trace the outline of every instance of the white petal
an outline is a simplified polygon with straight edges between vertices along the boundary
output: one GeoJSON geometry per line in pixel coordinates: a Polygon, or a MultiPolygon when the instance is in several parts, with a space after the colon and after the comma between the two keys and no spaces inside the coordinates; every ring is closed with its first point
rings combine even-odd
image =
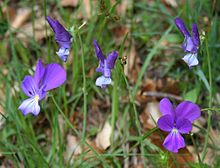
{"type": "Polygon", "coordinates": [[[100,88],[105,88],[107,84],[108,85],[111,84],[112,81],[110,77],[107,78],[103,76],[101,76],[97,78],[96,81],[96,85],[102,87],[100,88]]]}
{"type": "Polygon", "coordinates": [[[30,97],[32,98],[29,98],[23,101],[22,104],[17,108],[22,111],[23,115],[28,115],[26,114],[32,113],[34,115],[38,115],[40,111],[40,107],[38,103],[38,102],[35,97],[30,97]]]}
{"type": "Polygon", "coordinates": [[[184,60],[186,62],[189,67],[195,66],[199,64],[199,62],[197,58],[197,53],[194,54],[190,53],[186,55],[181,59],[184,60]]]}
{"type": "Polygon", "coordinates": [[[61,47],[58,52],[55,53],[60,57],[62,61],[66,62],[69,54],[69,52],[70,54],[69,49],[61,47]]]}

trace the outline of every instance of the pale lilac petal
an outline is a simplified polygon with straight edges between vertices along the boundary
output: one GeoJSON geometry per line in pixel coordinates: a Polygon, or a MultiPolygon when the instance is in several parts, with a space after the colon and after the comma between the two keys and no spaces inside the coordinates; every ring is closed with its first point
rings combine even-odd
{"type": "Polygon", "coordinates": [[[175,20],[175,23],[178,29],[179,29],[183,36],[190,36],[190,34],[187,29],[182,19],[181,19],[177,17],[175,20]]]}
{"type": "Polygon", "coordinates": [[[69,54],[70,53],[69,49],[61,47],[58,52],[55,53],[60,57],[60,59],[64,62],[66,62],[69,54]]]}
{"type": "Polygon", "coordinates": [[[179,149],[185,147],[185,143],[184,139],[179,132],[170,132],[166,138],[165,139],[163,145],[166,149],[172,152],[177,153],[179,149]]]}
{"type": "Polygon", "coordinates": [[[114,52],[109,53],[106,60],[107,66],[107,68],[112,69],[114,68],[115,62],[118,56],[118,52],[116,51],[112,51],[114,52]]]}
{"type": "Polygon", "coordinates": [[[190,68],[193,66],[195,66],[199,64],[199,62],[197,58],[197,53],[193,54],[191,53],[189,53],[185,55],[182,59],[189,67],[190,68]]]}
{"type": "Polygon", "coordinates": [[[37,115],[38,115],[40,111],[40,107],[38,103],[38,99],[35,97],[31,97],[33,98],[29,98],[23,101],[22,104],[17,108],[22,111],[23,115],[27,115],[27,114],[31,113],[36,116],[37,115]]]}
{"type": "Polygon", "coordinates": [[[168,115],[161,116],[157,122],[158,127],[162,130],[168,132],[170,132],[174,127],[174,119],[171,115],[167,114],[168,115]]]}
{"type": "Polygon", "coordinates": [[[41,59],[39,59],[38,64],[37,63],[36,68],[34,76],[34,80],[37,86],[39,87],[40,82],[44,74],[45,69],[41,59]]]}
{"type": "Polygon", "coordinates": [[[25,76],[25,77],[21,85],[23,91],[27,96],[31,97],[37,94],[38,90],[38,88],[33,77],[31,76],[25,76]]]}
{"type": "Polygon", "coordinates": [[[188,132],[192,130],[192,123],[187,119],[182,118],[178,118],[176,122],[176,127],[179,132],[183,134],[190,133],[188,132]]]}
{"type": "Polygon", "coordinates": [[[176,115],[177,119],[179,118],[183,118],[187,119],[191,122],[192,122],[200,117],[201,113],[199,106],[189,101],[185,101],[181,103],[177,106],[176,111],[176,115]]]}
{"type": "Polygon", "coordinates": [[[98,59],[101,63],[99,64],[103,63],[101,64],[104,64],[105,56],[104,56],[100,47],[96,40],[93,41],[93,42],[96,54],[96,55],[98,59]]]}
{"type": "Polygon", "coordinates": [[[106,88],[107,86],[107,85],[111,84],[112,81],[111,78],[107,78],[103,76],[101,76],[97,78],[96,81],[96,86],[98,86],[102,88],[106,88]]]}
{"type": "Polygon", "coordinates": [[[160,102],[160,111],[162,114],[163,115],[169,114],[170,115],[174,117],[175,115],[174,116],[174,111],[173,106],[168,98],[163,98],[160,102]]]}
{"type": "Polygon", "coordinates": [[[198,29],[196,24],[192,24],[192,38],[195,45],[198,46],[200,45],[200,41],[198,29]]]}
{"type": "Polygon", "coordinates": [[[63,69],[60,65],[56,63],[51,63],[53,64],[48,64],[46,67],[44,75],[42,81],[42,88],[44,88],[44,91],[47,91],[58,87],[64,83],[66,79],[66,73],[65,69],[63,69]]]}

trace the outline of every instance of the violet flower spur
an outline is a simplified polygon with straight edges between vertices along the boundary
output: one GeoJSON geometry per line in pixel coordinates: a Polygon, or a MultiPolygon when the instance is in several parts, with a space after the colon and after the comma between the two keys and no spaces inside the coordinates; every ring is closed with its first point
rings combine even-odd
{"type": "Polygon", "coordinates": [[[60,48],[58,52],[56,52],[59,57],[60,57],[62,61],[66,62],[69,54],[70,52],[71,45],[72,41],[72,37],[70,33],[60,24],[58,20],[54,20],[48,16],[47,15],[46,19],[53,30],[55,34],[55,39],[58,44],[59,44],[60,48]]]}
{"type": "Polygon", "coordinates": [[[116,51],[114,51],[108,54],[107,58],[106,59],[102,52],[102,51],[96,40],[93,41],[93,42],[95,49],[96,55],[99,61],[99,67],[95,69],[97,70],[95,71],[102,73],[103,75],[97,78],[96,81],[96,85],[101,87],[102,88],[106,88],[107,86],[107,85],[111,84],[112,81],[111,76],[111,70],[114,68],[115,62],[118,56],[118,52],[116,51]]]}
{"type": "Polygon", "coordinates": [[[35,73],[33,77],[29,75],[25,76],[25,77],[21,85],[23,91],[29,98],[23,101],[21,105],[17,108],[22,111],[23,115],[27,115],[27,114],[31,113],[35,116],[39,114],[40,110],[39,101],[43,99],[46,95],[47,91],[58,87],[64,83],[66,79],[66,72],[59,64],[55,63],[48,64],[45,68],[43,65],[41,59],[37,63],[35,73]]]}
{"type": "Polygon", "coordinates": [[[162,130],[168,132],[170,132],[165,139],[163,143],[163,146],[168,150],[172,152],[177,153],[179,149],[185,147],[185,143],[184,139],[181,134],[185,134],[190,132],[192,129],[192,122],[200,117],[201,113],[199,106],[189,101],[184,101],[177,106],[175,110],[172,105],[168,98],[163,98],[160,102],[160,110],[162,114],[162,115],[157,122],[158,127],[162,130]]]}
{"type": "Polygon", "coordinates": [[[184,22],[179,18],[176,18],[175,21],[175,23],[177,27],[180,31],[184,37],[184,41],[182,45],[183,51],[189,53],[182,58],[187,64],[190,68],[199,64],[199,62],[197,58],[198,54],[198,51],[200,43],[199,34],[198,29],[196,24],[192,24],[192,35],[190,35],[190,34],[185,26],[184,22]]]}

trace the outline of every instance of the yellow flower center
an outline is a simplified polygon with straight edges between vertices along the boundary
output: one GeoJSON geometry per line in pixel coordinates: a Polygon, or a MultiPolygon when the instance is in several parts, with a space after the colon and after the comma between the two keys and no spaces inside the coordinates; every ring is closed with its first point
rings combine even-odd
{"type": "Polygon", "coordinates": [[[39,100],[39,96],[37,95],[34,97],[35,101],[38,101],[39,100]]]}
{"type": "Polygon", "coordinates": [[[174,127],[172,131],[175,133],[177,133],[179,131],[175,128],[174,127]]]}

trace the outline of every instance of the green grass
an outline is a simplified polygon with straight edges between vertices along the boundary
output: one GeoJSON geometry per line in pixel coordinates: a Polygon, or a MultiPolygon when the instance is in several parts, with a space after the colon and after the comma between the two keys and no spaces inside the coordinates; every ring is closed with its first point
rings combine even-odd
{"type": "MultiPolygon", "coordinates": [[[[211,166],[220,167],[220,151],[218,142],[213,141],[210,133],[212,128],[219,139],[220,126],[218,119],[220,115],[218,95],[220,91],[220,63],[219,14],[219,1],[196,0],[192,1],[188,0],[176,7],[172,7],[157,0],[148,2],[136,0],[128,0],[131,5],[124,14],[119,15],[116,9],[124,0],[111,4],[109,0],[104,0],[104,7],[100,0],[95,4],[90,1],[91,17],[86,20],[79,18],[79,14],[85,14],[83,0],[75,8],[66,8],[61,5],[60,0],[52,0],[40,2],[34,0],[16,3],[16,9],[22,7],[30,8],[31,16],[29,21],[34,29],[37,18],[34,5],[39,5],[42,16],[53,15],[57,12],[62,18],[61,22],[69,29],[74,37],[71,50],[71,55],[66,64],[61,62],[56,53],[58,46],[54,40],[54,36],[46,36],[43,41],[36,41],[36,32],[31,37],[22,29],[15,29],[10,25],[9,18],[10,13],[6,13],[3,17],[2,9],[13,5],[10,1],[5,0],[1,3],[0,22],[0,104],[3,108],[4,114],[2,118],[5,122],[0,131],[0,165],[12,165],[16,167],[123,167],[126,161],[132,166],[135,158],[145,167],[168,167],[172,165],[177,168],[183,165],[174,158],[183,154],[175,155],[159,147],[152,141],[152,137],[159,136],[161,143],[165,136],[156,127],[145,132],[140,119],[140,115],[148,102],[139,103],[136,95],[148,78],[156,80],[170,78],[177,81],[177,85],[179,96],[197,103],[202,109],[202,116],[205,120],[205,124],[201,126],[195,124],[194,127],[198,127],[199,131],[192,136],[186,135],[187,144],[192,144],[195,151],[195,162],[183,164],[192,167],[206,167],[211,166]],[[45,64],[57,62],[63,65],[67,72],[67,80],[64,85],[50,92],[47,97],[40,102],[41,111],[37,118],[30,115],[24,117],[17,108],[26,97],[21,90],[20,85],[25,75],[33,73],[33,67],[41,57],[45,64]],[[115,50],[119,51],[119,57],[130,55],[131,45],[135,45],[137,53],[135,60],[140,59],[140,69],[136,77],[131,77],[132,73],[126,76],[118,58],[115,68],[112,73],[114,84],[107,89],[103,90],[94,85],[99,73],[93,72],[98,65],[93,46],[93,38],[96,38],[105,54],[115,50]],[[175,16],[180,16],[185,22],[189,30],[193,22],[198,24],[200,32],[204,32],[199,53],[200,65],[190,70],[180,59],[184,54],[180,46],[183,39],[174,24],[175,16]],[[103,152],[98,152],[94,146],[86,140],[93,141],[96,135],[101,129],[107,119],[112,127],[111,146],[103,152]],[[75,136],[79,139],[79,145],[86,149],[72,159],[66,158],[67,138],[68,133],[75,136]],[[129,32],[120,38],[116,37],[114,29],[120,26],[125,26],[129,28],[129,32]],[[16,37],[16,33],[23,33],[28,38],[28,45],[16,37]],[[98,112],[94,110],[94,100],[102,103],[98,105],[98,112]],[[207,158],[211,156],[209,151],[213,152],[212,161],[207,164],[207,158]],[[60,118],[64,120],[64,125],[60,126],[60,118]],[[101,122],[96,115],[101,112],[101,122]],[[129,79],[136,78],[134,85],[129,79]],[[92,124],[91,119],[97,121],[92,124]],[[164,46],[164,42],[169,43],[164,46]]],[[[44,21],[43,27],[48,35],[51,30],[44,21]]],[[[153,100],[160,101],[160,97],[153,100]]],[[[175,104],[179,102],[174,100],[175,104]]]]}

